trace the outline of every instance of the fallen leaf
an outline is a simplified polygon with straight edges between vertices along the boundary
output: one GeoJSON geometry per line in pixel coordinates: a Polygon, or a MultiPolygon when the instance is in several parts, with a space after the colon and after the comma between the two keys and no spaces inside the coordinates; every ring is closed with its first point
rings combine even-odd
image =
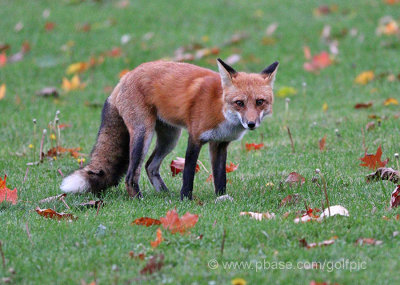
{"type": "Polygon", "coordinates": [[[145,266],[140,272],[140,274],[144,275],[145,274],[152,274],[158,271],[163,267],[164,263],[163,264],[164,259],[164,255],[162,254],[158,254],[160,255],[151,256],[148,262],[145,266]]]}
{"type": "Polygon", "coordinates": [[[274,213],[264,212],[266,213],[249,212],[240,212],[240,216],[245,216],[247,215],[254,219],[258,220],[259,221],[263,220],[263,219],[267,220],[275,218],[275,214],[274,213]]]}
{"type": "Polygon", "coordinates": [[[164,240],[162,236],[162,232],[160,228],[158,228],[156,234],[156,239],[155,241],[151,241],[150,243],[152,247],[153,248],[154,248],[158,247],[163,240],[164,240]]]}
{"type": "Polygon", "coordinates": [[[375,76],[373,71],[369,70],[371,71],[365,71],[361,73],[355,78],[354,82],[358,84],[364,85],[373,80],[375,76]]]}
{"type": "Polygon", "coordinates": [[[65,193],[60,194],[55,196],[53,196],[40,200],[39,203],[45,203],[50,202],[61,199],[62,198],[64,198],[68,195],[65,193]]]}
{"type": "Polygon", "coordinates": [[[399,103],[397,99],[393,98],[389,98],[385,100],[384,103],[385,106],[392,105],[399,105],[399,103]]]}
{"type": "Polygon", "coordinates": [[[355,245],[360,245],[360,246],[364,244],[375,245],[380,245],[384,242],[382,241],[371,238],[360,238],[358,239],[357,239],[355,243],[357,244],[355,245]]]}
{"type": "MultiPolygon", "coordinates": [[[[175,160],[171,161],[170,167],[172,174],[172,176],[175,176],[184,170],[185,160],[184,158],[178,157],[175,160]]],[[[196,172],[200,171],[200,167],[197,163],[196,165],[195,172],[196,172]]]]}
{"type": "Polygon", "coordinates": [[[57,97],[59,96],[58,89],[57,91],[56,87],[45,87],[36,93],[36,95],[46,97],[57,97]]]}
{"type": "Polygon", "coordinates": [[[0,100],[4,99],[6,92],[6,84],[4,83],[0,85],[0,100]]]}
{"type": "Polygon", "coordinates": [[[291,186],[295,184],[299,184],[301,185],[305,183],[305,178],[298,173],[296,172],[291,172],[288,176],[285,181],[285,183],[289,183],[290,185],[291,186]]]}
{"type": "Polygon", "coordinates": [[[276,93],[276,97],[277,96],[282,98],[292,96],[297,94],[298,92],[295,88],[287,86],[283,86],[285,87],[281,87],[276,93]]]}
{"type": "Polygon", "coordinates": [[[229,165],[226,165],[226,173],[228,173],[236,171],[238,168],[239,164],[237,165],[236,165],[233,163],[231,161],[229,165]]]}
{"type": "Polygon", "coordinates": [[[231,280],[231,284],[234,285],[246,285],[247,283],[245,279],[241,278],[235,278],[231,280]]]}
{"type": "Polygon", "coordinates": [[[226,194],[227,195],[223,195],[216,198],[215,201],[216,204],[222,202],[226,201],[233,202],[234,200],[230,195],[226,194]]]}
{"type": "Polygon", "coordinates": [[[314,214],[314,212],[316,213],[321,211],[321,210],[317,208],[311,209],[313,208],[308,208],[306,212],[300,217],[296,217],[294,220],[295,223],[303,222],[302,223],[310,221],[314,221],[318,219],[319,217],[319,216],[314,214]]]}
{"type": "Polygon", "coordinates": [[[132,251],[130,251],[129,254],[130,258],[138,259],[140,260],[144,260],[146,256],[145,253],[142,253],[136,254],[132,251]]]}
{"type": "Polygon", "coordinates": [[[314,9],[313,12],[314,16],[319,17],[325,15],[331,14],[331,13],[339,11],[338,10],[338,6],[336,5],[329,5],[331,6],[325,5],[320,5],[320,6],[314,9]]]}
{"type": "Polygon", "coordinates": [[[386,180],[390,181],[394,183],[399,183],[400,181],[400,171],[395,170],[391,168],[388,168],[383,167],[379,168],[374,172],[366,176],[367,183],[368,182],[380,180],[386,180]]]}
{"type": "Polygon", "coordinates": [[[106,56],[115,58],[123,56],[122,55],[122,49],[119,47],[116,47],[112,48],[109,52],[108,50],[105,54],[106,56]]]}
{"type": "Polygon", "coordinates": [[[330,207],[325,209],[318,219],[318,221],[320,221],[325,218],[337,215],[345,216],[349,216],[349,213],[347,209],[340,205],[336,205],[334,206],[330,206],[330,207]]]}
{"type": "Polygon", "coordinates": [[[93,208],[97,209],[102,206],[104,205],[104,201],[102,200],[90,200],[90,201],[82,203],[81,203],[77,206],[88,208],[93,208]]]}
{"type": "Polygon", "coordinates": [[[74,75],[71,81],[64,77],[62,83],[62,89],[67,92],[80,89],[80,90],[85,88],[86,84],[85,83],[81,83],[80,79],[78,75],[74,75]]]}
{"type": "Polygon", "coordinates": [[[47,157],[56,157],[60,154],[64,153],[69,152],[72,157],[77,158],[85,155],[78,152],[79,151],[82,149],[80,147],[74,148],[64,148],[60,146],[56,147],[54,147],[47,151],[47,157]]]}
{"type": "MultiPolygon", "coordinates": [[[[320,53],[315,55],[311,58],[311,61],[304,63],[303,67],[305,71],[312,72],[317,72],[331,65],[333,62],[328,52],[324,51],[320,53]]],[[[305,56],[306,58],[310,56],[309,49],[308,47],[304,49],[305,56]]]]}
{"type": "Polygon", "coordinates": [[[68,213],[62,213],[64,212],[59,213],[55,211],[52,209],[42,209],[38,207],[35,210],[38,214],[46,218],[57,219],[59,220],[64,219],[71,220],[75,220],[78,218],[68,213]]]}
{"type": "Polygon", "coordinates": [[[178,232],[182,235],[189,229],[193,227],[194,227],[198,220],[198,215],[194,214],[192,214],[188,212],[180,218],[179,218],[178,214],[175,209],[174,210],[168,211],[165,217],[161,217],[160,220],[164,228],[169,230],[172,234],[174,234],[178,232]]]}
{"type": "Polygon", "coordinates": [[[360,159],[363,163],[360,164],[360,166],[368,167],[369,168],[374,170],[380,167],[384,167],[388,163],[389,159],[388,157],[385,161],[381,161],[382,151],[381,146],[379,146],[377,150],[376,154],[367,154],[366,151],[364,157],[360,158],[360,159]]]}
{"type": "Polygon", "coordinates": [[[365,103],[358,103],[355,105],[354,106],[355,109],[369,108],[372,107],[373,103],[374,102],[369,101],[371,102],[365,103]]]}
{"type": "Polygon", "coordinates": [[[376,122],[372,121],[368,123],[367,123],[365,128],[366,128],[367,131],[369,131],[375,128],[375,123],[376,122]]]}
{"type": "Polygon", "coordinates": [[[398,4],[400,3],[400,0],[384,0],[384,3],[389,5],[393,5],[398,4]]]}
{"type": "Polygon", "coordinates": [[[238,54],[234,54],[232,55],[227,58],[226,58],[225,62],[229,65],[233,65],[240,61],[241,60],[241,56],[238,54]]]}
{"type": "Polygon", "coordinates": [[[308,249],[312,248],[325,246],[332,245],[337,237],[334,237],[330,239],[322,242],[316,243],[307,243],[307,240],[306,242],[305,238],[299,240],[301,248],[302,247],[306,247],[308,249]]]}
{"type": "Polygon", "coordinates": [[[319,140],[319,147],[320,151],[324,151],[325,150],[326,136],[326,134],[324,137],[319,140]]]}
{"type": "Polygon", "coordinates": [[[142,217],[134,220],[131,224],[134,225],[143,225],[147,227],[154,225],[161,225],[161,221],[160,220],[147,217],[142,217]]]}
{"type": "Polygon", "coordinates": [[[1,52],[0,55],[0,67],[2,67],[6,65],[7,61],[7,57],[5,52],[1,52]]]}
{"type": "Polygon", "coordinates": [[[282,200],[279,207],[283,207],[290,204],[295,204],[299,201],[300,195],[296,193],[294,194],[292,194],[287,196],[283,199],[282,200]]]}
{"type": "Polygon", "coordinates": [[[16,188],[13,189],[15,190],[12,190],[6,187],[6,183],[7,175],[5,175],[3,180],[0,176],[0,203],[5,202],[3,201],[9,202],[13,205],[15,205],[17,203],[18,199],[18,192],[16,188]]]}
{"type": "Polygon", "coordinates": [[[390,207],[393,208],[398,207],[400,203],[400,185],[397,185],[397,186],[393,192],[392,192],[391,196],[390,207]]]}
{"type": "Polygon", "coordinates": [[[69,75],[79,73],[81,73],[87,70],[89,67],[88,63],[84,62],[78,62],[76,63],[71,64],[67,67],[66,74],[69,75]]]}
{"type": "Polygon", "coordinates": [[[259,150],[264,147],[264,144],[262,143],[258,144],[252,143],[246,143],[245,146],[247,151],[255,150],[259,150]]]}
{"type": "Polygon", "coordinates": [[[52,31],[55,27],[56,26],[54,22],[49,22],[49,21],[45,23],[45,30],[48,32],[52,31]]]}
{"type": "Polygon", "coordinates": [[[119,74],[119,78],[121,78],[131,70],[127,69],[123,69],[119,74]]]}

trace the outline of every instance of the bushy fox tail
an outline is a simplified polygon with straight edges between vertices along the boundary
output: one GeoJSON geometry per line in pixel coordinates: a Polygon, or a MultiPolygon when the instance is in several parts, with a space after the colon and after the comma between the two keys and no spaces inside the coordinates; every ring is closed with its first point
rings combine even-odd
{"type": "MultiPolygon", "coordinates": [[[[111,97],[117,94],[112,94],[105,102],[102,112],[102,122],[98,134],[97,141],[92,151],[90,162],[84,168],[77,170],[63,180],[60,188],[63,192],[70,193],[77,193],[90,192],[97,193],[111,186],[118,185],[121,177],[126,171],[129,161],[129,134],[125,124],[118,112],[117,108],[109,102],[111,97]]],[[[113,92],[119,92],[119,84],[113,92]]]]}

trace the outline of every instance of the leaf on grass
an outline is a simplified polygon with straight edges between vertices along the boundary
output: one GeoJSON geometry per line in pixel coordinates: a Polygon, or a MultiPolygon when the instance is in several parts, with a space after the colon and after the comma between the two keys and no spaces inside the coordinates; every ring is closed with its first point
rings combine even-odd
{"type": "Polygon", "coordinates": [[[67,67],[66,74],[69,75],[79,73],[81,73],[85,71],[89,68],[89,64],[85,62],[78,62],[76,63],[71,64],[67,67]]]}
{"type": "Polygon", "coordinates": [[[169,230],[172,234],[174,234],[178,232],[182,235],[189,229],[193,227],[194,227],[198,220],[198,215],[194,214],[192,214],[188,212],[180,218],[179,218],[178,214],[175,209],[174,210],[168,211],[165,217],[161,217],[160,220],[164,228],[169,230]]]}
{"type": "Polygon", "coordinates": [[[299,201],[300,195],[296,193],[294,194],[292,194],[287,196],[283,199],[282,200],[279,207],[283,207],[290,204],[295,204],[299,201]]]}
{"type": "Polygon", "coordinates": [[[40,200],[39,203],[45,203],[55,201],[66,197],[68,195],[65,193],[60,194],[55,196],[53,196],[40,200]]]}
{"type": "Polygon", "coordinates": [[[347,209],[340,205],[333,205],[335,206],[330,206],[330,207],[325,209],[318,219],[318,221],[320,221],[325,218],[330,217],[337,215],[345,216],[349,216],[349,213],[347,209]]]}
{"type": "Polygon", "coordinates": [[[375,123],[376,122],[372,121],[368,123],[367,123],[365,128],[368,132],[369,131],[375,128],[375,123]]]}
{"type": "Polygon", "coordinates": [[[247,151],[255,150],[259,150],[264,147],[264,144],[262,143],[258,144],[252,143],[247,143],[246,142],[245,147],[247,151]]]}
{"type": "Polygon", "coordinates": [[[6,92],[6,84],[4,83],[0,85],[0,100],[4,99],[6,92]]]}
{"type": "Polygon", "coordinates": [[[64,148],[60,146],[56,147],[54,147],[47,151],[47,157],[56,157],[61,154],[68,152],[69,152],[72,157],[77,158],[85,155],[78,152],[82,149],[80,147],[74,148],[64,148]]]}
{"type": "Polygon", "coordinates": [[[276,92],[276,96],[283,98],[286,97],[295,95],[299,92],[295,89],[296,88],[285,86],[281,88],[276,92]]]}
{"type": "Polygon", "coordinates": [[[64,212],[59,213],[55,211],[52,209],[42,209],[39,207],[38,206],[35,210],[39,215],[44,217],[47,218],[55,219],[59,220],[64,219],[71,220],[75,220],[78,218],[73,215],[68,213],[62,213],[64,212]]]}
{"type": "Polygon", "coordinates": [[[360,159],[363,163],[360,164],[360,166],[368,167],[369,168],[374,170],[380,167],[384,167],[388,163],[389,159],[388,157],[385,161],[381,161],[382,151],[381,146],[379,146],[377,150],[376,154],[367,154],[366,151],[364,157],[360,158],[360,159]]]}
{"type": "Polygon", "coordinates": [[[356,245],[360,245],[360,246],[365,244],[374,245],[380,245],[384,242],[382,241],[371,238],[360,238],[356,240],[356,245]]]}
{"type": "Polygon", "coordinates": [[[6,65],[7,61],[7,56],[5,52],[1,52],[0,55],[0,67],[2,67],[6,65]]]}
{"type": "MultiPolygon", "coordinates": [[[[175,160],[171,161],[170,167],[172,174],[172,176],[175,176],[184,170],[185,160],[184,158],[178,157],[175,160]]],[[[196,164],[196,167],[195,172],[201,171],[200,170],[200,168],[198,164],[196,164]]]]}
{"type": "Polygon", "coordinates": [[[319,147],[320,151],[324,151],[325,150],[326,136],[325,134],[324,137],[319,140],[319,147]]]}
{"type": "MultiPolygon", "coordinates": [[[[239,165],[240,164],[236,165],[233,163],[231,161],[229,165],[226,165],[226,173],[228,173],[236,171],[239,165]]],[[[213,176],[211,173],[206,180],[206,182],[212,182],[213,180],[213,176]]]]}
{"type": "Polygon", "coordinates": [[[390,207],[393,208],[398,207],[400,203],[400,185],[397,185],[397,186],[393,192],[392,192],[391,196],[390,207]]]}
{"type": "Polygon", "coordinates": [[[145,253],[142,253],[136,254],[132,251],[130,251],[129,254],[130,258],[135,259],[144,260],[146,256],[145,253]]]}
{"type": "Polygon", "coordinates": [[[154,248],[155,248],[159,246],[163,240],[164,240],[162,236],[162,232],[160,228],[158,228],[156,234],[156,239],[155,241],[151,241],[150,243],[153,249],[154,248]]]}
{"type": "Polygon", "coordinates": [[[140,272],[140,274],[144,275],[147,274],[152,274],[158,271],[160,271],[164,264],[164,255],[162,254],[158,254],[160,255],[151,256],[148,262],[145,266],[140,272]]]}
{"type": "Polygon", "coordinates": [[[388,168],[383,167],[379,168],[374,172],[366,176],[367,182],[375,181],[380,180],[386,180],[390,181],[394,183],[399,183],[400,181],[400,171],[395,170],[391,168],[388,168]]]}
{"type": "Polygon", "coordinates": [[[37,96],[48,97],[58,97],[59,95],[58,91],[56,87],[45,87],[41,89],[41,90],[36,93],[37,96]]]}
{"type": "Polygon", "coordinates": [[[104,201],[102,200],[90,200],[90,201],[82,203],[81,203],[77,206],[88,208],[93,208],[97,209],[102,206],[104,205],[104,201]]]}
{"type": "Polygon", "coordinates": [[[292,186],[295,184],[299,184],[301,185],[305,183],[305,178],[298,173],[296,172],[291,172],[288,176],[285,181],[285,183],[289,183],[291,187],[292,186]]]}
{"type": "Polygon", "coordinates": [[[399,103],[397,99],[393,98],[389,98],[385,100],[384,103],[385,106],[392,105],[399,105],[399,103]]]}
{"type": "Polygon", "coordinates": [[[121,78],[131,70],[127,69],[123,69],[119,74],[119,78],[121,78]]]}
{"type": "Polygon", "coordinates": [[[337,238],[336,236],[328,240],[323,241],[318,243],[307,243],[307,240],[306,242],[305,238],[299,240],[301,248],[302,247],[304,247],[308,249],[317,247],[321,247],[331,245],[334,243],[337,238]]]}
{"type": "Polygon", "coordinates": [[[275,218],[275,214],[274,213],[264,212],[266,213],[250,212],[240,212],[240,216],[250,216],[250,217],[259,221],[264,220],[262,219],[267,220],[275,218]]]}
{"type": "Polygon", "coordinates": [[[49,22],[49,21],[45,23],[45,30],[48,32],[52,31],[55,27],[56,26],[54,22],[49,22]]]}
{"type": "Polygon", "coordinates": [[[366,103],[358,103],[354,105],[354,108],[357,109],[369,108],[372,107],[373,103],[371,100],[370,102],[366,103]]]}
{"type": "Polygon", "coordinates": [[[373,80],[375,76],[373,71],[369,70],[371,71],[365,71],[361,73],[355,78],[354,82],[358,84],[364,85],[373,80]]]}
{"type": "Polygon", "coordinates": [[[333,62],[328,52],[324,51],[320,53],[315,55],[311,58],[311,54],[309,49],[308,47],[304,47],[304,52],[306,59],[312,59],[304,64],[303,67],[305,71],[312,72],[319,72],[320,70],[325,68],[331,65],[333,62]]]}
{"type": "Polygon", "coordinates": [[[308,208],[307,212],[305,213],[300,217],[296,217],[294,220],[295,223],[303,222],[302,223],[311,221],[316,220],[320,217],[319,216],[313,213],[317,213],[321,211],[321,210],[317,208],[311,209],[313,208],[308,208]]]}
{"type": "Polygon", "coordinates": [[[7,175],[5,175],[3,180],[0,176],[0,203],[5,202],[3,201],[9,202],[13,205],[15,205],[17,203],[18,199],[18,192],[16,188],[13,189],[15,190],[12,190],[6,187],[6,183],[7,175]]]}
{"type": "Polygon", "coordinates": [[[80,79],[78,75],[74,75],[72,79],[70,80],[64,77],[62,83],[62,89],[67,92],[77,90],[79,89],[80,90],[84,89],[86,85],[85,83],[81,83],[80,79]]]}
{"type": "Polygon", "coordinates": [[[153,225],[161,225],[161,221],[160,220],[147,217],[142,217],[134,220],[131,224],[134,225],[143,225],[147,227],[149,227],[153,225]]]}

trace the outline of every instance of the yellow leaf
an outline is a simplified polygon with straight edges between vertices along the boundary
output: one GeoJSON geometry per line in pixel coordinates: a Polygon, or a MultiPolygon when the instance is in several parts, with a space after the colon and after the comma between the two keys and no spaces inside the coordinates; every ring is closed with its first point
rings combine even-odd
{"type": "Polygon", "coordinates": [[[355,78],[355,83],[359,84],[364,85],[373,80],[374,78],[374,72],[372,71],[365,71],[361,73],[355,78]]]}
{"type": "Polygon", "coordinates": [[[81,73],[87,70],[88,68],[88,64],[85,62],[80,62],[76,63],[69,65],[66,71],[66,72],[68,75],[76,73],[81,73]]]}
{"type": "Polygon", "coordinates": [[[276,94],[277,96],[282,98],[297,94],[297,90],[296,89],[292,87],[284,86],[278,90],[276,94]]]}
{"type": "Polygon", "coordinates": [[[78,75],[75,75],[70,82],[67,78],[63,78],[62,86],[63,87],[61,88],[67,92],[78,89],[83,89],[86,85],[85,83],[81,83],[78,75]]]}
{"type": "Polygon", "coordinates": [[[236,279],[232,279],[231,282],[232,285],[246,285],[247,283],[245,279],[241,278],[234,278],[236,279]]]}
{"type": "Polygon", "coordinates": [[[325,113],[328,109],[328,104],[325,102],[322,107],[322,108],[325,113]]]}
{"type": "Polygon", "coordinates": [[[6,91],[6,85],[4,82],[0,87],[0,100],[1,100],[5,97],[6,91]]]}
{"type": "Polygon", "coordinates": [[[399,105],[399,103],[397,99],[393,98],[389,98],[385,100],[384,103],[385,106],[392,105],[399,105]]]}

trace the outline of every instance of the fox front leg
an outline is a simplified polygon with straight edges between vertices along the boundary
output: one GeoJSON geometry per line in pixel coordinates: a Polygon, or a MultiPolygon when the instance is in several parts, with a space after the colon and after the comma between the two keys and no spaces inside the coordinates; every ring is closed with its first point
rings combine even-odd
{"type": "Polygon", "coordinates": [[[210,142],[209,147],[210,156],[211,160],[213,175],[214,180],[215,192],[217,196],[224,195],[226,191],[226,168],[227,152],[227,148],[230,142],[210,142]]]}
{"type": "Polygon", "coordinates": [[[201,143],[193,140],[189,134],[188,144],[185,159],[185,164],[183,174],[183,184],[181,190],[181,201],[185,198],[192,200],[193,183],[194,179],[197,162],[198,158],[202,145],[201,143]]]}

